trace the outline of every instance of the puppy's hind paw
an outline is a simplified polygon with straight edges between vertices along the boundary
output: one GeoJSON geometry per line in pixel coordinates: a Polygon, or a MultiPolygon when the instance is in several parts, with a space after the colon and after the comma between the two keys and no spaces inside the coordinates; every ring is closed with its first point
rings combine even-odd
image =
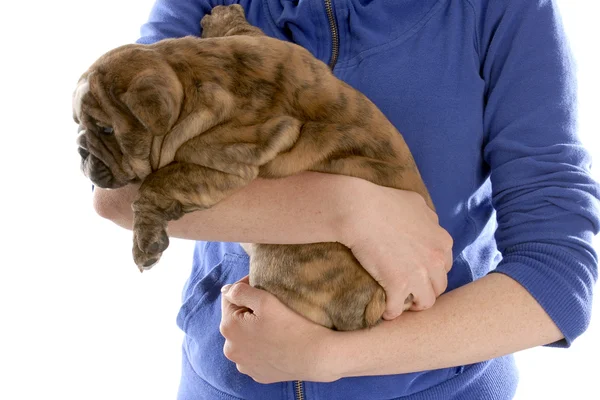
{"type": "Polygon", "coordinates": [[[200,23],[202,30],[202,38],[210,38],[228,36],[234,33],[232,31],[248,25],[243,7],[237,4],[226,6],[216,6],[211,10],[211,14],[206,14],[202,19],[200,23]]]}

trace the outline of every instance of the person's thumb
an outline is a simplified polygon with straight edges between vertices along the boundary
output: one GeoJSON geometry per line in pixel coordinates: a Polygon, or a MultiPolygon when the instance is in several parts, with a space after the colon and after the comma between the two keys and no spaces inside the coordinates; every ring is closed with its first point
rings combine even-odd
{"type": "Polygon", "coordinates": [[[243,307],[248,308],[255,312],[260,312],[264,307],[265,303],[269,298],[269,294],[263,290],[257,289],[242,281],[230,285],[226,285],[222,287],[221,291],[224,298],[229,302],[238,307],[243,307]]]}

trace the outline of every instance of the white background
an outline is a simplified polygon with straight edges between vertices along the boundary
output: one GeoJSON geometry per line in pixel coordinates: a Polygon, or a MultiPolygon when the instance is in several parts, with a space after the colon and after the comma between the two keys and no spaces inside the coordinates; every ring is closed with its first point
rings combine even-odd
{"type": "MultiPolygon", "coordinates": [[[[2,38],[0,69],[2,132],[0,136],[0,203],[3,231],[0,242],[0,399],[169,399],[175,397],[179,377],[181,334],[174,323],[180,302],[180,292],[191,266],[191,242],[173,240],[158,267],[141,276],[131,261],[131,234],[96,216],[92,210],[90,185],[79,171],[79,157],[75,149],[76,127],[71,118],[71,95],[78,77],[99,55],[112,48],[135,40],[153,1],[82,0],[78,1],[12,1],[1,9],[0,33],[2,38]]],[[[598,366],[600,362],[600,305],[597,297],[591,328],[568,350],[541,348],[520,353],[521,383],[517,399],[599,399],[598,366]]],[[[600,7],[590,0],[561,0],[565,22],[579,66],[581,97],[581,136],[599,163],[598,119],[599,103],[595,96],[600,92],[598,49],[600,7]]]]}

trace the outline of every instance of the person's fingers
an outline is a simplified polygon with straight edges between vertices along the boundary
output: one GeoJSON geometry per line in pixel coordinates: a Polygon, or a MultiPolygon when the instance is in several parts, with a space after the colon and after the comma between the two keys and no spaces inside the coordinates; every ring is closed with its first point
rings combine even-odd
{"type": "Polygon", "coordinates": [[[429,208],[427,208],[425,212],[428,217],[434,222],[437,224],[439,224],[439,218],[438,214],[431,209],[429,208]]]}
{"type": "Polygon", "coordinates": [[[446,260],[444,264],[444,269],[446,273],[447,274],[451,269],[453,265],[453,255],[452,250],[451,250],[447,252],[446,260]]]}
{"type": "Polygon", "coordinates": [[[412,311],[419,311],[427,309],[433,306],[435,302],[436,298],[435,292],[428,274],[424,273],[419,280],[418,284],[413,286],[416,289],[410,290],[413,295],[413,305],[409,309],[412,311]]]}
{"type": "Polygon", "coordinates": [[[265,304],[270,298],[268,293],[262,290],[254,288],[247,283],[247,279],[243,279],[231,285],[225,285],[221,290],[223,299],[236,306],[250,309],[256,312],[262,310],[265,304]]]}
{"type": "Polygon", "coordinates": [[[448,284],[448,278],[446,270],[441,268],[439,268],[432,272],[430,280],[432,288],[433,288],[434,294],[436,298],[440,296],[446,289],[448,284]]]}
{"type": "Polygon", "coordinates": [[[451,235],[445,230],[440,228],[438,237],[437,242],[438,248],[441,253],[440,256],[441,261],[446,272],[449,272],[452,267],[453,263],[453,239],[451,235]]]}
{"type": "Polygon", "coordinates": [[[233,315],[237,313],[243,313],[249,311],[249,307],[242,305],[236,304],[226,297],[225,294],[230,290],[232,286],[238,283],[249,284],[249,276],[245,276],[237,282],[233,284],[228,284],[224,285],[221,289],[222,294],[221,298],[222,320],[222,324],[226,317],[233,315]]]}
{"type": "MultiPolygon", "coordinates": [[[[239,306],[233,303],[227,299],[225,295],[222,295],[221,298],[222,322],[231,316],[236,314],[236,313],[248,311],[248,308],[243,306],[239,306]]],[[[227,291],[233,285],[225,285],[223,288],[227,291]]]]}
{"type": "Polygon", "coordinates": [[[393,289],[393,292],[386,290],[386,309],[381,317],[385,320],[392,320],[400,316],[405,309],[405,302],[406,298],[410,295],[410,291],[407,284],[402,287],[393,289]]]}

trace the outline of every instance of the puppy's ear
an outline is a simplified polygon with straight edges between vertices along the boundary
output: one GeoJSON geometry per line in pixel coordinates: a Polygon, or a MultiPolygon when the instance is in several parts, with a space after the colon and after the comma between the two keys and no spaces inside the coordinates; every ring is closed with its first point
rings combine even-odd
{"type": "Polygon", "coordinates": [[[129,86],[127,91],[122,95],[121,99],[135,117],[152,135],[159,136],[167,134],[171,129],[177,120],[180,114],[183,97],[183,89],[179,80],[173,71],[169,71],[147,70],[135,77],[129,86]]]}
{"type": "Polygon", "coordinates": [[[89,89],[89,83],[86,76],[88,74],[84,74],[79,81],[75,90],[72,96],[72,104],[73,120],[78,124],[80,124],[81,120],[82,107],[83,97],[88,93],[89,89]]]}

